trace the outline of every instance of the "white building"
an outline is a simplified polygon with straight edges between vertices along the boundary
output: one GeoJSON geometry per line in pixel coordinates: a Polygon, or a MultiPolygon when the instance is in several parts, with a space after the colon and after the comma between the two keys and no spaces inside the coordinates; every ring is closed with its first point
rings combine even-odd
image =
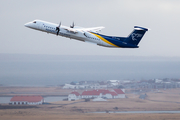
{"type": "Polygon", "coordinates": [[[73,89],[77,86],[69,84],[65,84],[63,87],[63,89],[73,89]]]}
{"type": "Polygon", "coordinates": [[[163,82],[163,80],[155,79],[155,83],[159,83],[163,82]]]}
{"type": "Polygon", "coordinates": [[[112,84],[110,85],[116,86],[120,84],[120,81],[118,80],[108,80],[108,83],[112,84]]]}
{"type": "Polygon", "coordinates": [[[71,92],[68,96],[68,101],[72,101],[81,99],[81,97],[79,93],[77,92],[71,92]]]}
{"type": "Polygon", "coordinates": [[[82,93],[81,98],[103,98],[101,97],[109,99],[120,98],[125,98],[125,93],[120,89],[115,89],[111,91],[103,89],[99,89],[101,90],[97,90],[85,91],[82,93]]]}
{"type": "Polygon", "coordinates": [[[65,84],[63,87],[63,89],[81,89],[90,88],[90,86],[88,85],[77,85],[65,84]]]}

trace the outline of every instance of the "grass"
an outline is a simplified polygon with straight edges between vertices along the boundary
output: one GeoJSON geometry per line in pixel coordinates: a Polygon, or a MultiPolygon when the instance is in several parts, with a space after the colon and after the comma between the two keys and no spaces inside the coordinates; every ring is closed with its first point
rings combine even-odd
{"type": "Polygon", "coordinates": [[[109,114],[110,113],[102,114],[98,114],[80,113],[64,113],[64,114],[60,112],[56,111],[56,112],[49,111],[43,112],[39,112],[35,110],[34,112],[26,110],[24,111],[16,111],[12,112],[6,111],[5,114],[0,116],[1,118],[1,120],[25,120],[23,119],[30,120],[50,120],[48,119],[55,120],[173,120],[179,120],[180,116],[180,114],[113,114],[115,113],[109,114]]]}

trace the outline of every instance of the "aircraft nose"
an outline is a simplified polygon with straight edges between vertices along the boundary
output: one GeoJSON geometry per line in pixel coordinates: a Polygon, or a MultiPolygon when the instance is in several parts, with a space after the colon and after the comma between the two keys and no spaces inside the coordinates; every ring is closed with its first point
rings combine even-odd
{"type": "Polygon", "coordinates": [[[23,25],[26,27],[30,27],[30,23],[27,23],[23,25]]]}

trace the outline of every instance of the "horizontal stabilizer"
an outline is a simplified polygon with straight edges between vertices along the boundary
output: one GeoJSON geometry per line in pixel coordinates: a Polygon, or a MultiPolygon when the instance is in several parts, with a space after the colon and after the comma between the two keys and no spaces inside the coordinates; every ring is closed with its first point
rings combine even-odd
{"type": "Polygon", "coordinates": [[[150,29],[141,27],[138,26],[134,26],[134,29],[138,30],[142,30],[147,31],[150,29]]]}

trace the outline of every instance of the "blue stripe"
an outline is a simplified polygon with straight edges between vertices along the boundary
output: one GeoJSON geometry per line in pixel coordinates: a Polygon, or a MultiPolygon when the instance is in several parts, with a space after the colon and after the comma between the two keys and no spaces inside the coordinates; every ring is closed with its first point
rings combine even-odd
{"type": "Polygon", "coordinates": [[[127,38],[122,37],[118,37],[108,36],[96,33],[93,34],[96,34],[102,37],[108,41],[114,44],[119,47],[128,48],[137,48],[139,47],[131,44],[129,44],[123,41],[127,38]]]}

